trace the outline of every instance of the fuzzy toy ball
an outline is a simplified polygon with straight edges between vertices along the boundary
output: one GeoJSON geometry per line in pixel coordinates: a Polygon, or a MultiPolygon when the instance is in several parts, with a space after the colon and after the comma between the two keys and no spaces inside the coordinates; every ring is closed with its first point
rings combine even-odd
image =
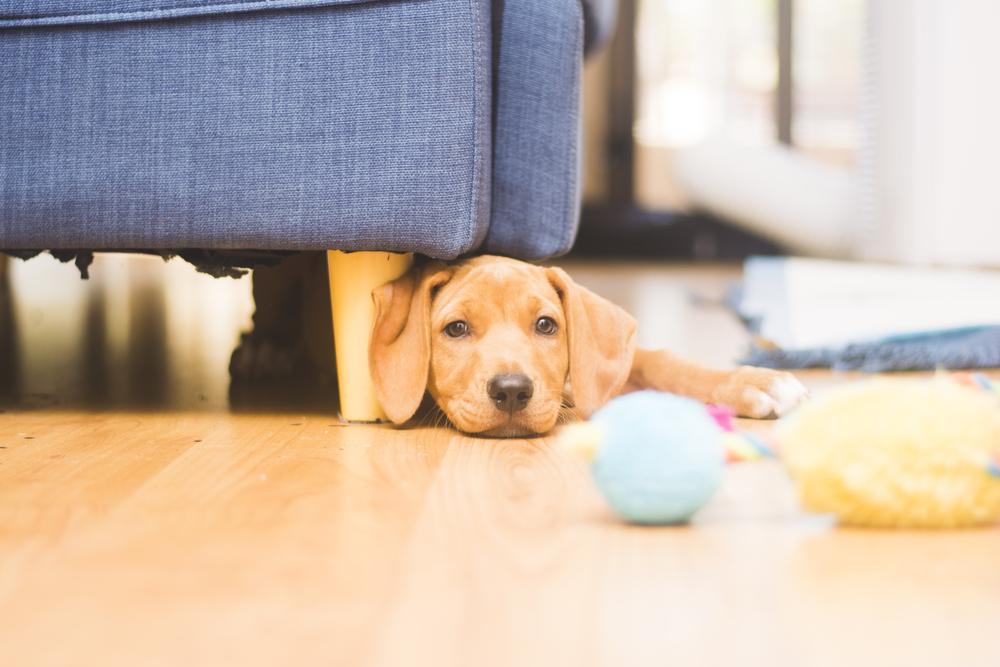
{"type": "Polygon", "coordinates": [[[974,388],[969,376],[952,377],[942,376],[930,380],[876,379],[838,387],[795,413],[777,432],[780,455],[795,480],[805,510],[835,514],[841,524],[872,527],[951,528],[996,523],[1000,515],[1000,479],[997,475],[996,456],[1000,449],[1000,402],[994,393],[974,388]]]}
{"type": "Polygon", "coordinates": [[[674,395],[652,391],[642,391],[615,398],[595,414],[589,422],[566,427],[561,437],[563,444],[590,459],[594,479],[611,506],[627,522],[639,524],[673,524],[685,521],[708,501],[720,485],[725,465],[725,455],[720,427],[700,402],[674,395]]]}

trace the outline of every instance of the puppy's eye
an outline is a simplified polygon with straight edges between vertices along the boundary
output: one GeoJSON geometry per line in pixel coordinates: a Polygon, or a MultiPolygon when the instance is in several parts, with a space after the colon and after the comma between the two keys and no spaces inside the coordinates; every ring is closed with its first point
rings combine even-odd
{"type": "Polygon", "coordinates": [[[547,317],[540,317],[536,323],[536,331],[541,334],[546,335],[551,335],[556,332],[557,328],[555,321],[547,317]]]}
{"type": "Polygon", "coordinates": [[[468,334],[469,330],[468,324],[463,321],[459,320],[449,323],[444,330],[447,336],[454,338],[460,338],[468,334]]]}

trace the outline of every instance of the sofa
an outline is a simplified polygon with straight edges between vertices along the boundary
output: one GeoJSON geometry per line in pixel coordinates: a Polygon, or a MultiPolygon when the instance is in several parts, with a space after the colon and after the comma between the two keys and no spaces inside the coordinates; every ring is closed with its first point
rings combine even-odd
{"type": "MultiPolygon", "coordinates": [[[[565,252],[572,246],[579,218],[581,65],[584,53],[606,40],[614,25],[615,0],[93,0],[4,0],[0,2],[0,251],[25,258],[44,250],[82,266],[94,251],[138,251],[180,255],[218,276],[283,253],[316,250],[414,253],[447,260],[470,253],[495,253],[533,261],[565,252]]],[[[364,303],[372,286],[358,285],[364,303]]],[[[346,318],[363,322],[367,315],[351,312],[346,318]]]]}

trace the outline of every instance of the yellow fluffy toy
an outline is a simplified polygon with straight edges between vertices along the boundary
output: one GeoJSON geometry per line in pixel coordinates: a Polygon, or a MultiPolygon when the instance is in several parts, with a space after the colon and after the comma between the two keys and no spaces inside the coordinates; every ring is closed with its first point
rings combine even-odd
{"type": "Polygon", "coordinates": [[[809,511],[835,514],[842,525],[907,528],[951,528],[995,524],[1000,518],[1000,470],[997,463],[1000,452],[1000,401],[992,384],[982,376],[941,376],[928,380],[900,379],[872,379],[837,388],[802,409],[778,427],[775,435],[778,452],[796,482],[804,508],[809,511]]]}

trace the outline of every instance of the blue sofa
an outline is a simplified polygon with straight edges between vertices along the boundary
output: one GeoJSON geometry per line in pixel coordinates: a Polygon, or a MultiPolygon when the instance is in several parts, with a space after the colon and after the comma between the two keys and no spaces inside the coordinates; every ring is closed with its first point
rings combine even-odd
{"type": "Polygon", "coordinates": [[[0,249],[22,254],[38,251],[141,250],[293,251],[318,249],[408,251],[446,260],[475,250],[534,260],[566,252],[573,244],[579,212],[581,64],[583,51],[611,33],[616,0],[232,0],[0,0],[0,249]]]}

